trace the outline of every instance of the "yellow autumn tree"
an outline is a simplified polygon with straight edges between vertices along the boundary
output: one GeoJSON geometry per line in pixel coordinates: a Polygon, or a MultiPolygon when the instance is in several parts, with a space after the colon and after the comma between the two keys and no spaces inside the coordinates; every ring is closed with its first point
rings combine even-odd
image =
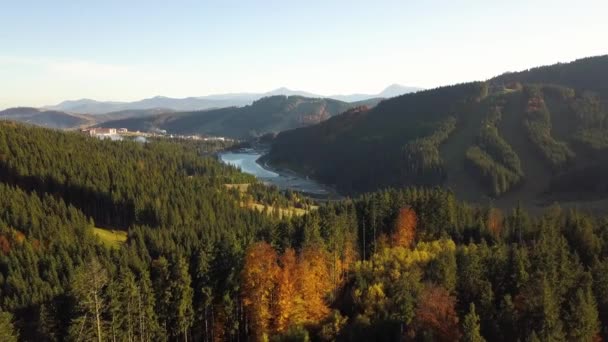
{"type": "Polygon", "coordinates": [[[250,246],[246,252],[244,265],[242,273],[242,291],[243,301],[252,331],[252,335],[258,342],[267,339],[272,317],[272,313],[271,306],[277,278],[280,270],[277,261],[277,253],[268,243],[260,242],[250,246]]]}
{"type": "Polygon", "coordinates": [[[302,250],[299,260],[298,275],[298,280],[299,292],[303,301],[303,306],[305,315],[303,323],[314,324],[318,323],[326,317],[330,311],[326,302],[327,294],[333,291],[330,271],[328,265],[328,258],[325,251],[317,247],[311,246],[302,250]]]}

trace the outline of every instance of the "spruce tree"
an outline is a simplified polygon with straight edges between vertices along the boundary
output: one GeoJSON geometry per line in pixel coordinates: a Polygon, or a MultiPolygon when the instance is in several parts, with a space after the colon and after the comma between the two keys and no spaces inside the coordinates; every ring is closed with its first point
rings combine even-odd
{"type": "Polygon", "coordinates": [[[486,340],[481,336],[480,327],[480,320],[479,316],[475,313],[475,306],[472,302],[469,307],[469,312],[465,317],[463,323],[463,333],[462,342],[483,342],[486,340]]]}
{"type": "Polygon", "coordinates": [[[72,281],[72,293],[76,299],[79,307],[80,314],[74,322],[72,332],[78,340],[86,335],[86,339],[94,339],[100,342],[104,340],[106,323],[104,318],[104,314],[106,309],[106,300],[104,290],[108,282],[108,275],[106,270],[97,259],[93,259],[88,263],[80,267],[76,272],[72,281]]]}
{"type": "Polygon", "coordinates": [[[598,318],[598,312],[596,302],[591,291],[589,283],[586,287],[576,289],[576,294],[569,298],[568,305],[568,316],[566,321],[567,323],[568,339],[572,341],[591,341],[599,337],[600,325],[598,318]]]}
{"type": "Polygon", "coordinates": [[[549,285],[547,279],[544,277],[541,286],[541,313],[540,311],[541,318],[539,336],[543,341],[564,341],[565,339],[562,322],[560,318],[560,305],[555,295],[553,290],[549,285]]]}
{"type": "Polygon", "coordinates": [[[8,312],[0,310],[0,341],[7,342],[18,342],[19,335],[15,328],[13,324],[13,316],[8,312]]]}
{"type": "Polygon", "coordinates": [[[171,293],[172,323],[174,323],[175,335],[181,335],[184,341],[188,342],[189,332],[193,322],[193,306],[192,308],[193,291],[191,285],[191,277],[188,271],[188,265],[184,258],[180,257],[172,264],[171,275],[171,293]]]}

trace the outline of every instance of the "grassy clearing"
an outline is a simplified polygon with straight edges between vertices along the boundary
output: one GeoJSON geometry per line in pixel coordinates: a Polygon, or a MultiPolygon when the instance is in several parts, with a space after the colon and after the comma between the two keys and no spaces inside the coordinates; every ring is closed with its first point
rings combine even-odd
{"type": "Polygon", "coordinates": [[[256,210],[263,213],[266,209],[267,215],[272,215],[275,210],[278,210],[279,215],[281,218],[297,216],[301,216],[312,210],[318,209],[318,206],[310,206],[306,209],[301,208],[297,208],[292,206],[285,208],[278,208],[275,206],[264,204],[258,202],[252,201],[251,196],[243,195],[248,191],[250,184],[248,183],[242,183],[240,184],[224,184],[225,187],[230,190],[233,189],[237,189],[241,194],[241,206],[252,210],[256,210]]]}
{"type": "Polygon", "coordinates": [[[240,192],[243,193],[247,191],[250,185],[249,183],[243,183],[241,184],[224,184],[225,187],[230,190],[231,189],[236,189],[240,192]]]}
{"type": "Polygon", "coordinates": [[[280,208],[274,207],[255,202],[251,202],[247,203],[242,203],[242,206],[246,207],[250,209],[259,211],[260,212],[267,211],[268,215],[272,215],[275,210],[278,210],[279,215],[281,218],[297,216],[301,216],[307,213],[311,210],[315,210],[319,208],[316,206],[311,206],[310,209],[294,208],[296,207],[280,208]]]}
{"type": "Polygon", "coordinates": [[[112,248],[119,248],[122,244],[126,242],[127,238],[127,232],[123,231],[110,230],[101,228],[93,227],[93,233],[100,238],[101,242],[107,247],[112,248]]]}

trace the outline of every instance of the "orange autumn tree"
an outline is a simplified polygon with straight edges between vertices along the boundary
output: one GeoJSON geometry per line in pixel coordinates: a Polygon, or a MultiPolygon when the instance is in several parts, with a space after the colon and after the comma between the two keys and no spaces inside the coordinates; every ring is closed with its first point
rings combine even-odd
{"type": "Polygon", "coordinates": [[[501,210],[495,208],[491,208],[488,213],[488,219],[487,226],[492,235],[497,238],[501,235],[503,227],[503,223],[504,217],[501,210]]]}
{"type": "Polygon", "coordinates": [[[341,263],[340,265],[341,277],[340,281],[343,282],[348,278],[348,273],[358,258],[357,252],[355,247],[356,243],[351,239],[347,239],[344,244],[342,255],[341,263]]]}
{"type": "Polygon", "coordinates": [[[287,249],[280,257],[270,245],[264,242],[260,242],[252,245],[246,252],[244,267],[242,273],[242,296],[247,316],[250,322],[252,335],[257,340],[266,340],[271,333],[284,333],[289,327],[303,325],[316,325],[326,318],[330,311],[327,302],[327,297],[333,289],[333,285],[330,269],[330,259],[328,253],[322,247],[310,246],[305,248],[297,255],[293,249],[287,249]]]}
{"type": "Polygon", "coordinates": [[[298,266],[296,254],[292,248],[286,250],[280,258],[280,270],[277,279],[275,303],[273,306],[274,324],[275,331],[280,332],[284,332],[289,326],[302,320],[302,315],[301,304],[303,300],[300,296],[298,289],[298,266]]]}
{"type": "Polygon", "coordinates": [[[277,277],[279,274],[279,267],[277,261],[277,253],[267,242],[260,242],[252,245],[247,249],[242,274],[242,289],[243,303],[245,307],[248,318],[251,323],[252,335],[257,341],[265,340],[269,332],[272,316],[272,312],[271,308],[277,277]]]}
{"type": "Polygon", "coordinates": [[[407,206],[399,210],[395,223],[394,231],[391,237],[391,243],[393,247],[404,247],[409,248],[415,240],[416,232],[417,220],[417,216],[415,212],[411,207],[407,206]]]}
{"type": "Polygon", "coordinates": [[[9,241],[4,235],[0,235],[0,250],[4,255],[8,254],[11,250],[11,245],[9,241]]]}
{"type": "Polygon", "coordinates": [[[423,290],[419,299],[415,314],[414,326],[417,334],[430,334],[433,339],[439,341],[457,341],[461,336],[458,323],[459,321],[455,308],[456,298],[449,293],[445,288],[434,285],[430,285],[423,290]]]}

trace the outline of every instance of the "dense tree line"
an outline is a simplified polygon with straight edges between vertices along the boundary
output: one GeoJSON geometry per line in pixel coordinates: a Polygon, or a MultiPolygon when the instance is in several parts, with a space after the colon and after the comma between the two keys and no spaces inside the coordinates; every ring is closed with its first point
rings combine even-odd
{"type": "Polygon", "coordinates": [[[580,91],[588,90],[593,91],[603,97],[608,96],[608,87],[605,81],[608,76],[608,55],[583,58],[570,63],[560,63],[552,65],[533,68],[525,71],[510,73],[506,73],[490,80],[491,83],[499,83],[506,84],[514,82],[537,84],[544,83],[554,85],[560,85],[580,91]]]}
{"type": "Polygon", "coordinates": [[[435,132],[428,136],[417,139],[405,145],[404,150],[404,161],[403,174],[401,182],[404,184],[412,183],[431,184],[439,184],[445,180],[446,173],[439,150],[440,145],[445,142],[456,127],[456,118],[450,117],[441,123],[435,132]]]}
{"type": "MultiPolygon", "coordinates": [[[[226,183],[239,183],[251,181],[253,177],[238,173],[236,169],[221,165],[211,158],[201,158],[193,146],[162,141],[150,145],[127,141],[118,143],[93,140],[75,133],[63,133],[31,127],[16,127],[11,124],[2,124],[0,131],[0,180],[19,185],[26,189],[60,195],[66,202],[75,204],[101,226],[125,228],[133,224],[168,226],[178,224],[193,224],[200,219],[183,213],[196,213],[196,209],[205,206],[199,193],[208,192],[210,187],[226,183]]],[[[213,202],[216,193],[203,200],[213,202]]]]}
{"type": "MultiPolygon", "coordinates": [[[[29,177],[4,178],[0,186],[0,335],[3,340],[189,341],[258,340],[476,340],[594,340],[608,337],[604,328],[608,323],[608,219],[555,207],[535,219],[518,207],[509,212],[457,202],[453,194],[442,189],[414,188],[368,193],[354,199],[330,202],[302,216],[282,219],[241,208],[238,197],[224,186],[224,182],[245,181],[235,170],[192,153],[187,147],[156,142],[146,145],[103,141],[62,133],[9,125],[0,131],[7,136],[4,165],[12,165],[29,177]],[[75,166],[127,173],[124,178],[137,166],[129,160],[167,161],[161,178],[156,167],[144,168],[134,181],[146,182],[151,190],[133,184],[134,198],[151,202],[147,197],[164,192],[162,183],[177,184],[184,193],[171,199],[171,205],[180,209],[176,218],[165,222],[133,220],[127,223],[128,240],[117,248],[106,248],[91,231],[98,221],[82,202],[66,195],[65,188],[82,181],[75,166]],[[64,175],[62,187],[44,187],[41,178],[64,175]],[[75,160],[61,165],[50,160],[70,151],[75,160]],[[127,165],[102,168],[102,159],[111,164],[122,157],[127,165]],[[30,154],[7,154],[26,146],[30,154]],[[75,148],[88,152],[91,158],[80,157],[75,148]],[[193,208],[182,202],[196,198],[193,208]],[[75,150],[53,151],[71,146],[75,150]]],[[[112,192],[105,172],[85,172],[92,194],[112,192]]],[[[163,206],[152,206],[154,216],[163,217],[163,206]]]]}

